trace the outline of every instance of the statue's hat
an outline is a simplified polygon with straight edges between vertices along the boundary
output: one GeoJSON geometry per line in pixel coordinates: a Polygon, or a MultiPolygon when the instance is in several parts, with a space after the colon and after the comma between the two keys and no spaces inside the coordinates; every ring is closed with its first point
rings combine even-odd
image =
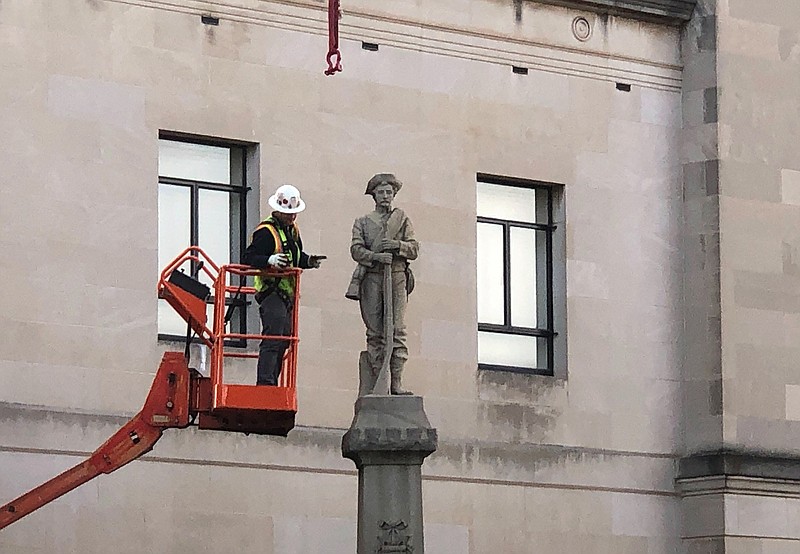
{"type": "Polygon", "coordinates": [[[378,186],[385,184],[391,185],[396,193],[402,188],[402,183],[391,173],[378,173],[369,180],[364,194],[371,195],[378,186]]]}

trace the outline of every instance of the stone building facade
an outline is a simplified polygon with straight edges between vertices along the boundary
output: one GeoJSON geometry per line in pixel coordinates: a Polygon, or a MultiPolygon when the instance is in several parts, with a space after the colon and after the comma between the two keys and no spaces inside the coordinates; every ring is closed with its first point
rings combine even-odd
{"type": "MultiPolygon", "coordinates": [[[[407,318],[410,356],[405,384],[425,398],[426,412],[439,433],[439,449],[423,466],[426,551],[433,553],[785,554],[800,551],[800,349],[795,343],[800,331],[800,157],[795,148],[800,57],[800,9],[793,0],[529,0],[346,1],[341,25],[344,72],[329,78],[322,74],[327,43],[324,5],[314,0],[5,0],[0,3],[1,132],[0,249],[6,292],[0,298],[0,504],[82,460],[140,408],[163,351],[183,346],[162,336],[154,287],[169,218],[159,211],[159,154],[166,141],[226,144],[242,154],[240,186],[251,188],[241,217],[252,230],[277,184],[296,183],[309,207],[299,218],[307,250],[330,256],[322,270],[305,275],[300,311],[299,424],[286,439],[188,430],[168,431],[152,453],[111,475],[100,477],[0,532],[0,553],[227,552],[278,554],[347,553],[356,549],[356,470],[339,452],[358,387],[357,358],[365,340],[357,307],[343,296],[353,267],[347,252],[351,222],[372,205],[361,193],[369,176],[388,169],[405,181],[396,203],[412,216],[422,249],[407,318]],[[515,372],[479,367],[478,186],[486,181],[536,186],[552,195],[549,371],[515,372]]],[[[248,380],[255,370],[243,363],[230,373],[248,380]]]]}

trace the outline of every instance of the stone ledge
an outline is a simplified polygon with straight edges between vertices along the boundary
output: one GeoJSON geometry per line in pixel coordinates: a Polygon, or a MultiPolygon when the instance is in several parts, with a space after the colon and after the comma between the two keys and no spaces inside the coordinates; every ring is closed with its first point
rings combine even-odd
{"type": "Polygon", "coordinates": [[[679,462],[677,479],[681,480],[712,477],[745,477],[765,479],[795,480],[800,482],[800,458],[788,457],[759,453],[722,451],[712,453],[698,454],[683,458],[679,462]]]}
{"type": "Polygon", "coordinates": [[[676,24],[685,22],[690,20],[698,0],[533,0],[537,2],[603,13],[624,16],[647,21],[676,24]]]}
{"type": "Polygon", "coordinates": [[[762,478],[714,476],[715,477],[705,477],[682,479],[677,480],[678,488],[682,497],[730,495],[753,496],[800,499],[800,482],[796,481],[780,479],[766,479],[762,478]]]}
{"type": "MultiPolygon", "coordinates": [[[[551,444],[514,443],[481,439],[458,439],[454,437],[437,437],[437,451],[425,461],[425,479],[449,482],[462,482],[493,486],[515,486],[563,490],[604,491],[628,494],[670,496],[677,494],[674,481],[679,454],[620,451],[551,444]]],[[[355,468],[341,456],[342,436],[348,429],[298,426],[286,438],[199,430],[195,427],[183,430],[168,430],[153,450],[141,459],[148,463],[182,464],[215,467],[234,467],[276,471],[320,473],[334,475],[353,475],[355,468]]],[[[65,457],[65,465],[86,457],[122,426],[132,414],[99,414],[0,402],[0,456],[22,456],[65,457]]]]}

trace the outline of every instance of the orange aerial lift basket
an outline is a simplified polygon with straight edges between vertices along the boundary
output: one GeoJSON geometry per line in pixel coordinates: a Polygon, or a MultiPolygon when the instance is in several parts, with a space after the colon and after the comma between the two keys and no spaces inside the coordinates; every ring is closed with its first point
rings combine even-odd
{"type": "MultiPolygon", "coordinates": [[[[251,297],[256,293],[255,288],[233,284],[243,278],[259,275],[267,275],[287,277],[295,280],[293,305],[298,306],[300,269],[295,268],[267,273],[244,265],[232,264],[217,266],[199,247],[193,246],[186,249],[162,271],[158,285],[158,295],[165,300],[185,319],[200,341],[210,348],[210,377],[197,377],[196,411],[200,429],[214,429],[285,436],[293,427],[297,406],[296,385],[298,309],[292,310],[292,335],[287,337],[229,332],[226,327],[226,306],[240,296],[251,297]],[[258,358],[257,352],[231,348],[229,343],[255,340],[281,340],[289,342],[277,386],[262,386],[226,383],[224,379],[225,361],[230,358],[258,358]],[[210,295],[213,299],[213,320],[209,329],[207,318],[207,286],[180,269],[192,268],[207,276],[213,285],[210,295]]],[[[252,374],[255,378],[255,363],[252,374]]]]}
{"type": "MultiPolygon", "coordinates": [[[[294,279],[294,307],[298,306],[301,269],[293,268],[278,272],[265,272],[239,264],[216,265],[199,247],[193,246],[186,249],[163,270],[158,281],[158,295],[173,307],[200,341],[210,349],[210,369],[208,378],[189,366],[188,355],[178,352],[165,352],[142,410],[100,447],[86,460],[0,508],[0,530],[102,473],[110,473],[150,451],[167,428],[186,428],[194,422],[202,429],[285,436],[293,428],[297,409],[296,384],[298,309],[292,310],[292,336],[270,336],[229,332],[227,328],[226,307],[233,304],[247,305],[246,297],[256,294],[255,288],[245,286],[245,279],[259,274],[294,279]],[[224,380],[225,360],[233,358],[258,358],[258,353],[248,349],[232,348],[230,342],[249,344],[260,340],[279,340],[288,342],[278,386],[263,386],[228,383],[224,380]],[[207,311],[210,301],[213,306],[213,319],[209,326],[207,311]],[[196,277],[202,274],[208,278],[211,288],[196,277]]],[[[254,381],[257,364],[253,363],[254,381]]]]}

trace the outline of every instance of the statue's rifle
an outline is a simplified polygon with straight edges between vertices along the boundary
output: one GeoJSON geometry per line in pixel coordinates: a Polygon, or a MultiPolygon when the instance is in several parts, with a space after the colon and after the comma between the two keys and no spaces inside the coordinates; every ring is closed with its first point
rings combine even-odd
{"type": "MultiPolygon", "coordinates": [[[[393,295],[392,272],[392,263],[384,264],[383,273],[383,309],[384,331],[384,350],[383,363],[372,390],[372,394],[383,395],[390,395],[390,365],[394,344],[393,337],[394,333],[393,312],[393,295]]],[[[388,221],[384,225],[384,235],[388,238],[388,221]]]]}

